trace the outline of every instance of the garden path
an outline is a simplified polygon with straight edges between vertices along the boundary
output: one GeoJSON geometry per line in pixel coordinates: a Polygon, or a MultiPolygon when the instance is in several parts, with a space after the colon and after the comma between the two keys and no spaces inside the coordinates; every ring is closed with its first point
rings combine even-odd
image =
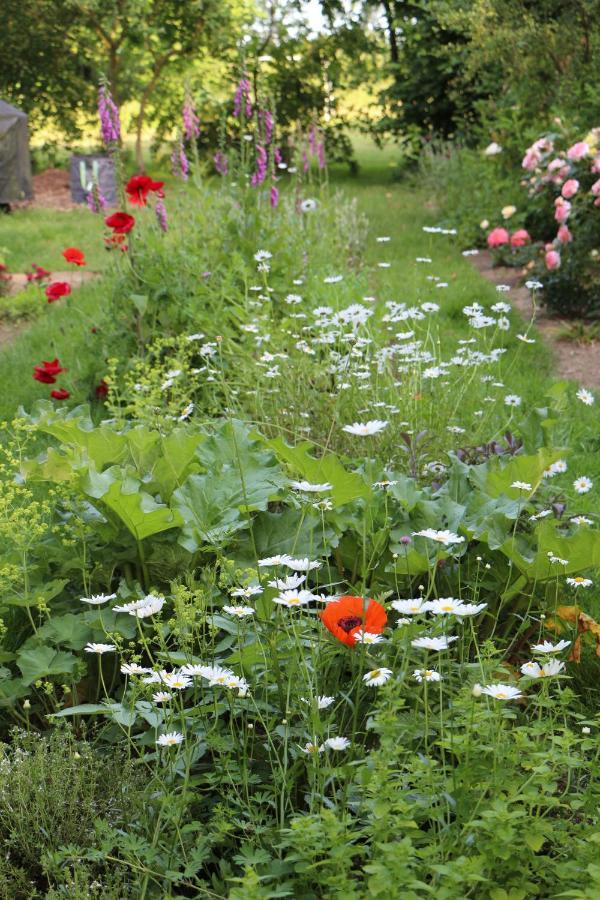
{"type": "Polygon", "coordinates": [[[523,272],[519,269],[493,265],[491,254],[485,250],[481,250],[478,255],[470,257],[472,264],[482,276],[492,283],[510,285],[511,289],[509,296],[513,304],[527,322],[534,319],[537,330],[550,347],[554,358],[556,372],[558,376],[575,381],[588,388],[600,388],[600,341],[586,343],[578,341],[561,339],[561,334],[569,323],[565,320],[551,318],[545,314],[543,310],[533,305],[530,292],[521,285],[523,272]]]}

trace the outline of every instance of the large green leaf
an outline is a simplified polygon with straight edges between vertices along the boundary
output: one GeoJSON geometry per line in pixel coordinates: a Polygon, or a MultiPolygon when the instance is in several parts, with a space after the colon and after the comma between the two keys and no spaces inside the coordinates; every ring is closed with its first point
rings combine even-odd
{"type": "Polygon", "coordinates": [[[540,448],[536,454],[530,455],[516,456],[506,464],[499,461],[491,465],[485,477],[484,492],[492,497],[497,497],[503,494],[516,498],[524,496],[518,489],[510,487],[514,481],[519,481],[531,484],[533,491],[538,487],[542,479],[544,471],[553,463],[565,455],[569,451],[557,449],[540,448]]]}
{"type": "Polygon", "coordinates": [[[71,650],[81,650],[93,637],[93,630],[86,622],[83,617],[85,613],[83,611],[78,614],[68,613],[64,615],[52,616],[36,633],[35,640],[41,641],[63,646],[71,650]]]}
{"type": "Polygon", "coordinates": [[[501,547],[502,552],[514,563],[517,568],[531,579],[543,581],[557,576],[572,575],[591,570],[600,569],[600,532],[585,528],[579,529],[571,535],[563,535],[558,531],[556,522],[545,520],[537,524],[536,533],[531,537],[530,552],[521,535],[519,541],[507,540],[501,547]],[[549,562],[548,553],[567,561],[565,565],[549,562]]]}
{"type": "Polygon", "coordinates": [[[175,511],[179,514],[183,523],[183,532],[179,542],[190,552],[195,552],[203,543],[219,545],[227,538],[247,524],[246,520],[242,518],[239,507],[244,500],[239,479],[230,469],[228,473],[193,475],[189,476],[183,486],[174,492],[172,500],[175,511]]]}
{"type": "Polygon", "coordinates": [[[123,470],[115,466],[101,473],[90,470],[83,484],[83,489],[88,496],[101,501],[103,505],[115,514],[137,541],[177,526],[183,523],[178,514],[165,505],[157,503],[151,495],[142,490],[138,479],[124,475],[123,470]]]}
{"type": "Polygon", "coordinates": [[[17,665],[23,675],[23,684],[27,685],[51,675],[71,674],[78,661],[77,657],[71,653],[57,651],[53,648],[45,646],[25,649],[17,654],[17,665]]]}
{"type": "Polygon", "coordinates": [[[309,442],[304,442],[292,448],[280,438],[269,441],[269,446],[273,448],[278,458],[287,463],[294,473],[313,483],[329,483],[333,486],[330,493],[334,506],[339,506],[359,498],[368,499],[372,493],[371,487],[360,474],[348,472],[334,453],[327,453],[319,458],[314,457],[308,452],[313,448],[309,442]]]}

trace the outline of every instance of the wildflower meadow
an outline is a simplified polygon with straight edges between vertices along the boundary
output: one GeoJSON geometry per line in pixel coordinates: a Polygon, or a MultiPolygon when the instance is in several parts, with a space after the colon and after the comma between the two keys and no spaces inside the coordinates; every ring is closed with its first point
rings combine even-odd
{"type": "MultiPolygon", "coordinates": [[[[0,448],[0,898],[160,899],[165,898],[328,898],[524,900],[600,898],[600,718],[598,712],[600,637],[597,391],[586,381],[559,377],[535,322],[513,306],[513,287],[484,281],[471,264],[487,248],[497,263],[520,268],[529,304],[590,317],[597,308],[600,128],[557,129],[524,145],[512,176],[523,198],[507,213],[478,187],[461,205],[432,196],[432,166],[458,179],[457,160],[431,143],[403,181],[352,180],[336,157],[341,143],[317,115],[289,127],[270,91],[258,88],[250,66],[238,61],[226,87],[228,110],[207,134],[202,94],[187,86],[171,118],[168,150],[140,162],[128,154],[116,82],[101,78],[96,101],[102,152],[113,168],[118,202],[110,204],[96,175],[86,186],[86,205],[43,224],[46,210],[18,209],[0,223],[0,241],[30,265],[24,291],[2,299],[8,321],[21,322],[21,333],[0,349],[2,436],[0,448]],[[32,264],[20,229],[42,248],[32,264]]],[[[501,165],[501,126],[477,157],[473,171],[501,165]]],[[[460,166],[476,158],[467,146],[460,166]]]]}

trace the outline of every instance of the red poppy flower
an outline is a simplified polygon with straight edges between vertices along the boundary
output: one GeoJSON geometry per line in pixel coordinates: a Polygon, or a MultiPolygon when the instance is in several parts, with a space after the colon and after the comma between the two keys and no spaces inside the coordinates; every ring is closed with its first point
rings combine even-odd
{"type": "Polygon", "coordinates": [[[147,206],[148,193],[153,192],[158,193],[159,196],[163,196],[162,188],[164,187],[164,182],[153,181],[149,176],[143,175],[137,175],[131,177],[125,188],[129,202],[135,205],[142,206],[147,206]]]}
{"type": "Polygon", "coordinates": [[[109,391],[109,386],[103,378],[96,387],[95,392],[96,398],[100,399],[104,399],[108,395],[109,391]]]}
{"type": "Polygon", "coordinates": [[[26,275],[27,282],[41,281],[50,276],[51,273],[43,268],[35,264],[32,264],[33,272],[27,272],[26,275]]]}
{"type": "Polygon", "coordinates": [[[56,376],[67,370],[61,366],[58,357],[53,360],[51,361],[44,361],[34,367],[33,378],[42,383],[53,384],[56,380],[56,376]]]}
{"type": "Polygon", "coordinates": [[[124,235],[131,231],[135,224],[135,218],[132,216],[124,212],[117,212],[106,218],[105,219],[105,224],[112,229],[114,234],[124,235]]]}
{"type": "Polygon", "coordinates": [[[377,634],[382,632],[387,622],[387,615],[383,605],[372,599],[365,599],[361,597],[346,595],[328,604],[320,614],[320,618],[327,629],[339,640],[348,646],[355,646],[355,633],[362,629],[368,632],[377,634]]]}
{"type": "Polygon", "coordinates": [[[85,266],[86,264],[84,253],[80,250],[74,247],[67,247],[62,253],[62,255],[65,259],[68,262],[78,266],[85,266]]]}
{"type": "Polygon", "coordinates": [[[45,292],[49,303],[55,302],[63,296],[67,296],[71,294],[71,286],[65,282],[53,282],[46,287],[45,292]]]}
{"type": "Polygon", "coordinates": [[[70,392],[64,389],[56,389],[51,391],[51,397],[57,400],[62,400],[66,399],[70,397],[70,392]]]}

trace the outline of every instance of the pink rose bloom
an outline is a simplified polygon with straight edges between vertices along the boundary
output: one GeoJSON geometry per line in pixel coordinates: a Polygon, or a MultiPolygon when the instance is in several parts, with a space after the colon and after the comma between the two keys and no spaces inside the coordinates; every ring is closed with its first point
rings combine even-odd
{"type": "Polygon", "coordinates": [[[574,161],[578,161],[589,155],[589,145],[585,142],[582,141],[574,144],[567,152],[567,156],[570,160],[574,161]]]}
{"type": "Polygon", "coordinates": [[[555,201],[555,220],[560,223],[565,223],[570,214],[571,208],[571,204],[566,200],[559,196],[555,201]]]}
{"type": "Polygon", "coordinates": [[[553,172],[560,169],[564,167],[565,163],[563,159],[558,157],[551,161],[548,165],[548,171],[553,172]]]}
{"type": "Polygon", "coordinates": [[[506,229],[499,227],[494,229],[493,229],[487,237],[487,241],[488,247],[492,248],[499,247],[508,243],[509,243],[509,234],[506,229]]]}
{"type": "Polygon", "coordinates": [[[518,229],[511,235],[510,240],[511,247],[516,248],[521,247],[527,244],[530,240],[530,236],[526,229],[518,229]]]}
{"type": "Polygon", "coordinates": [[[546,266],[549,271],[560,268],[561,262],[561,258],[559,253],[554,250],[549,250],[545,255],[545,260],[546,266]]]}
{"type": "Polygon", "coordinates": [[[560,242],[564,244],[568,243],[572,241],[572,234],[569,229],[567,225],[561,224],[558,230],[557,238],[560,242]]]}
{"type": "Polygon", "coordinates": [[[598,179],[592,186],[591,188],[591,192],[595,197],[599,197],[600,195],[600,179],[598,179]]]}
{"type": "Polygon", "coordinates": [[[591,170],[592,174],[600,174],[600,155],[599,155],[597,156],[596,156],[592,164],[591,170]]]}
{"type": "Polygon", "coordinates": [[[530,171],[534,170],[541,160],[541,156],[539,152],[533,148],[529,148],[526,152],[522,162],[522,167],[527,170],[530,171]]]}
{"type": "Polygon", "coordinates": [[[577,192],[579,188],[579,181],[575,179],[571,178],[566,181],[563,186],[561,192],[562,196],[568,200],[572,198],[577,192]]]}

